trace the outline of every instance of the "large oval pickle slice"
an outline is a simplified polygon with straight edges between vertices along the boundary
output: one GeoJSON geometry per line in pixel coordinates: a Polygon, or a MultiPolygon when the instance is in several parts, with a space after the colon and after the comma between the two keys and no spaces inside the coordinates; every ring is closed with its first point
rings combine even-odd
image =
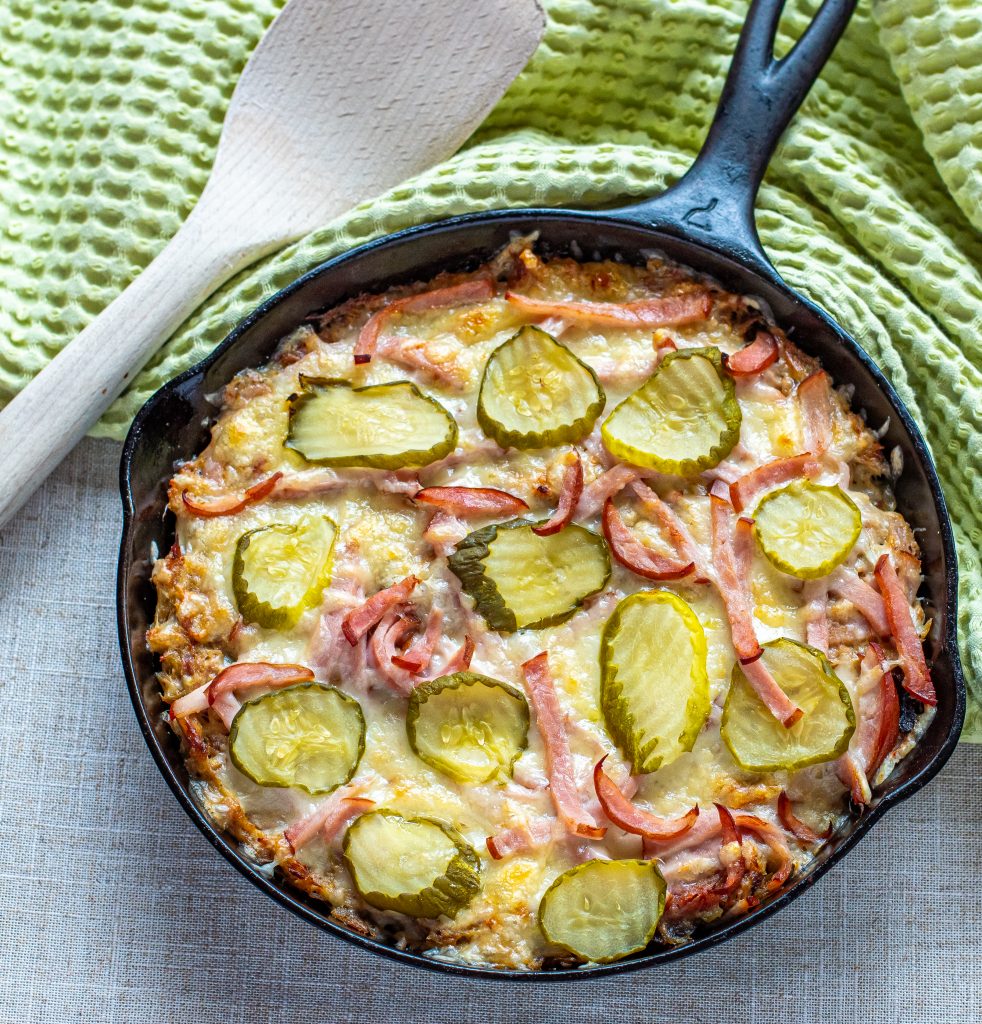
{"type": "Polygon", "coordinates": [[[359,817],[346,833],[343,845],[343,855],[357,890],[368,903],[381,909],[392,910],[416,917],[453,916],[471,901],[480,889],[480,861],[475,850],[448,824],[429,817],[407,817],[388,809],[379,809],[359,817]]]}
{"type": "Polygon", "coordinates": [[[544,894],[539,907],[539,924],[548,941],[585,961],[608,963],[641,951],[651,942],[665,906],[666,883],[654,860],[592,860],[577,866],[560,875],[544,894]]]}

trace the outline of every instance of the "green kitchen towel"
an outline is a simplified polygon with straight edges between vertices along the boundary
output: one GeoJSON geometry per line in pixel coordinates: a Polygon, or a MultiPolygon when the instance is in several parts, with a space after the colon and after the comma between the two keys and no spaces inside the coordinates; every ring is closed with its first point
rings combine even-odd
{"type": "MultiPolygon", "coordinates": [[[[982,742],[982,297],[980,215],[982,152],[982,27],[977,0],[879,0],[863,5],[781,144],[759,198],[759,233],[780,272],[848,328],[877,360],[923,427],[935,454],[955,524],[961,562],[960,635],[972,697],[965,737],[982,742]]],[[[11,395],[130,281],[172,235],[204,185],[236,74],[283,0],[5,0],[0,17],[0,395],[11,395]]],[[[312,265],[382,233],[456,213],[504,206],[605,204],[658,191],[682,175],[704,137],[747,6],[747,0],[547,0],[548,32],[537,54],[482,127],[454,158],[357,209],[239,275],[195,313],[101,421],[96,432],[120,438],[137,408],[161,383],[207,353],[245,313],[312,265]]],[[[788,49],[818,0],[791,0],[779,33],[778,52],[788,49]]]]}

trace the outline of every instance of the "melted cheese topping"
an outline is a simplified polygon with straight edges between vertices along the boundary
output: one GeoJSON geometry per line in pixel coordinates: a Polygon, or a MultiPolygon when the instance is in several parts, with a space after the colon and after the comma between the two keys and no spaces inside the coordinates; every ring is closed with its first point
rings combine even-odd
{"type": "MultiPolygon", "coordinates": [[[[302,847],[296,858],[326,885],[332,900],[438,954],[501,967],[535,967],[549,953],[535,920],[539,899],[558,874],[588,857],[642,857],[642,840],[611,826],[602,841],[572,838],[555,829],[553,841],[534,851],[496,861],[487,857],[485,840],[506,828],[555,821],[543,744],[533,718],[528,747],[505,784],[460,785],[422,762],[408,745],[405,723],[406,700],[381,680],[370,655],[326,662],[318,652],[323,619],[384,588],[414,573],[421,581],[412,600],[444,611],[444,627],[428,675],[437,676],[468,633],[477,641],[471,669],[523,688],[520,664],[546,649],[568,730],[576,777],[586,808],[603,821],[591,781],[593,765],[606,754],[609,773],[623,784],[629,771],[607,735],[599,705],[601,629],[620,598],[660,585],[679,593],[694,610],[706,632],[712,712],[691,751],[639,781],[635,802],[656,814],[671,816],[719,802],[776,822],[775,800],[782,788],[792,795],[798,816],[819,826],[844,814],[843,787],[832,763],[790,773],[750,773],[739,770],[720,738],[719,719],[735,658],[726,611],[715,588],[686,580],[653,585],[616,563],[608,588],[560,626],[501,635],[482,626],[443,557],[422,536],[433,513],[387,488],[445,485],[496,487],[525,499],[537,518],[551,514],[564,469],[562,450],[501,451],[482,434],[474,409],[481,372],[490,353],[527,321],[500,296],[480,304],[391,317],[378,354],[365,366],[353,366],[352,351],[359,329],[377,303],[355,308],[324,342],[306,327],[286,341],[291,356],[250,377],[249,386],[229,391],[206,452],[180,470],[172,487],[202,496],[243,488],[277,470],[287,475],[296,497],[268,499],[232,515],[197,519],[174,500],[182,555],[199,569],[195,594],[170,595],[172,603],[192,597],[206,602],[215,618],[234,622],[238,615],[232,587],[232,561],[238,537],[257,526],[295,522],[312,511],[329,516],[339,527],[332,584],[291,630],[273,630],[241,623],[228,643],[230,661],[300,663],[359,699],[367,724],[366,749],[356,775],[368,798],[406,815],[425,814],[451,821],[483,857],[482,891],[454,920],[422,924],[364,906],[339,862],[339,845],[317,838],[302,847]],[[300,389],[300,375],[349,379],[360,385],[410,379],[452,413],[460,428],[456,454],[430,467],[396,473],[317,469],[284,447],[288,397],[300,389]],[[428,366],[411,368],[421,352],[428,366]]],[[[725,463],[690,483],[646,473],[649,483],[668,500],[708,558],[710,543],[708,483],[714,478],[732,479],[764,462],[804,451],[804,424],[782,360],[763,374],[736,382],[743,420],[739,443],[725,463]]],[[[722,312],[701,323],[665,330],[603,330],[552,321],[544,325],[602,377],[608,403],[591,436],[579,445],[588,485],[613,463],[598,441],[603,416],[649,377],[656,364],[656,346],[669,336],[679,348],[712,345],[729,354],[744,345],[740,334],[722,312]]],[[[241,775],[220,748],[202,768],[202,800],[214,816],[227,824],[229,804],[239,804],[241,837],[274,861],[290,857],[281,832],[320,805],[301,791],[263,788],[241,775]]],[[[906,532],[902,519],[880,508],[843,468],[869,435],[839,404],[835,404],[834,439],[819,482],[841,482],[863,513],[864,527],[848,565],[867,569],[906,532]]],[[[620,265],[536,265],[533,259],[529,292],[548,299],[597,299],[597,278],[605,274],[600,298],[630,301],[665,292],[656,274],[620,265]]],[[[759,639],[806,639],[808,608],[802,582],[777,571],[757,551],[753,561],[752,590],[759,639]]],[[[868,635],[859,625],[855,643],[841,642],[831,650],[837,671],[855,697],[859,649],[868,635]]],[[[694,878],[719,866],[715,851],[697,850],[676,870],[676,878],[694,878]]],[[[625,509],[625,519],[644,543],[665,549],[656,526],[625,509]]],[[[171,687],[169,698],[197,684],[189,678],[171,687]]],[[[798,867],[812,855],[804,846],[793,846],[798,867]]],[[[597,515],[576,521],[599,533],[597,515]]]]}

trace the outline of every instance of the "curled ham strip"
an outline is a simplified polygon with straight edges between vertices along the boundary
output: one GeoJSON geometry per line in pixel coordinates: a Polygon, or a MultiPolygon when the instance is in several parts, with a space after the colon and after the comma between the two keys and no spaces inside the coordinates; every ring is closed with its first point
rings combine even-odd
{"type": "Polygon", "coordinates": [[[189,513],[200,518],[210,518],[235,514],[242,511],[247,507],[260,501],[269,495],[283,476],[283,472],[276,472],[244,490],[241,494],[231,493],[219,496],[203,502],[186,490],[182,491],[182,502],[189,513]]]}
{"type": "Polygon", "coordinates": [[[414,615],[402,614],[393,609],[387,612],[378,624],[371,638],[370,645],[378,672],[391,687],[406,696],[411,690],[413,685],[410,674],[397,663],[395,659],[400,653],[400,644],[417,628],[418,622],[414,615]]]}
{"type": "Polygon", "coordinates": [[[557,533],[572,520],[583,491],[583,471],[581,458],[574,449],[564,471],[557,508],[548,521],[541,525],[533,528],[532,532],[540,536],[547,536],[557,533]]]}
{"type": "MultiPolygon", "coordinates": [[[[716,494],[710,493],[713,561],[719,580],[719,590],[730,622],[732,641],[745,675],[759,697],[771,713],[786,726],[790,726],[801,717],[802,712],[786,695],[760,660],[762,650],[756,636],[753,619],[744,541],[735,549],[734,529],[732,525],[733,511],[730,504],[716,494]]],[[[740,527],[741,537],[749,532],[746,524],[750,520],[744,520],[744,526],[740,527]]]]}
{"type": "Polygon", "coordinates": [[[600,512],[607,501],[616,495],[625,487],[641,477],[640,471],[624,464],[618,464],[600,475],[583,489],[576,511],[581,517],[588,518],[600,512]]]}
{"type": "Polygon", "coordinates": [[[397,313],[414,313],[444,307],[484,301],[493,297],[495,289],[493,281],[489,278],[478,278],[458,284],[420,293],[395,300],[369,318],[361,330],[354,348],[353,356],[356,364],[368,363],[375,352],[381,334],[391,316],[397,313]]]}
{"type": "Polygon", "coordinates": [[[914,622],[910,606],[889,554],[883,554],[877,561],[874,571],[874,576],[883,598],[888,623],[900,657],[904,677],[903,684],[906,691],[922,703],[932,706],[937,704],[936,693],[924,655],[922,643],[914,622]]]}
{"type": "Polygon", "coordinates": [[[870,626],[878,636],[887,636],[891,632],[884,602],[878,591],[862,580],[855,571],[839,565],[825,580],[828,591],[852,603],[867,620],[870,626]]]}
{"type": "Polygon", "coordinates": [[[825,578],[805,582],[803,589],[803,596],[806,602],[805,607],[806,642],[827,655],[829,651],[830,636],[828,614],[828,584],[825,578]]]}
{"type": "Polygon", "coordinates": [[[854,803],[863,806],[871,799],[869,781],[895,745],[899,737],[900,706],[892,671],[883,671],[883,653],[877,644],[871,642],[864,656],[856,695],[857,725],[847,752],[837,763],[838,776],[850,790],[854,803]]]}
{"type": "Polygon", "coordinates": [[[459,541],[463,539],[469,532],[468,526],[458,517],[449,513],[438,510],[432,515],[422,535],[424,540],[431,545],[437,555],[444,556],[449,555],[459,541]]]}
{"type": "Polygon", "coordinates": [[[731,484],[729,490],[731,503],[738,512],[750,507],[763,492],[790,482],[803,476],[812,477],[821,473],[821,465],[809,451],[800,455],[774,460],[763,465],[747,473],[731,484]]]}
{"type": "Polygon", "coordinates": [[[779,346],[774,336],[767,332],[759,331],[751,343],[732,355],[724,355],[723,360],[726,368],[733,376],[746,376],[760,373],[775,362],[779,354],[779,346]]]}
{"type": "Polygon", "coordinates": [[[392,663],[414,675],[418,675],[427,669],[431,661],[439,639],[444,613],[440,608],[434,607],[430,613],[424,633],[416,637],[407,650],[401,655],[392,655],[392,663]]]}
{"type": "Polygon", "coordinates": [[[379,591],[357,608],[348,613],[342,621],[342,631],[349,644],[354,645],[393,608],[406,601],[419,581],[413,574],[398,583],[379,591]]]}
{"type": "Polygon", "coordinates": [[[608,499],[604,507],[602,519],[602,529],[611,551],[617,561],[636,574],[651,580],[668,580],[681,578],[691,572],[695,565],[691,562],[683,563],[659,554],[642,544],[631,532],[623,521],[612,500],[608,499]]]}
{"type": "Polygon", "coordinates": [[[469,668],[475,651],[475,646],[474,642],[470,636],[466,634],[463,644],[448,661],[443,670],[443,674],[450,674],[454,672],[465,670],[469,668]]]}
{"type": "Polygon", "coordinates": [[[659,524],[665,531],[681,562],[694,564],[697,573],[696,582],[706,582],[714,580],[715,576],[711,564],[687,529],[669,505],[641,480],[634,480],[630,485],[646,510],[651,513],[659,524]]]}
{"type": "Polygon", "coordinates": [[[547,818],[541,818],[502,831],[486,839],[486,845],[493,860],[500,860],[505,857],[530,852],[552,842],[555,822],[547,818]]]}
{"type": "Polygon", "coordinates": [[[323,593],[321,616],[309,642],[307,657],[312,665],[326,675],[335,673],[350,678],[361,677],[364,668],[365,647],[362,643],[352,647],[346,640],[342,631],[343,620],[350,609],[361,605],[363,598],[360,586],[356,580],[348,578],[337,578],[329,590],[323,593]]]}
{"type": "Polygon", "coordinates": [[[453,486],[425,487],[413,496],[416,503],[431,506],[461,518],[492,516],[511,516],[518,515],[529,510],[529,506],[524,500],[504,491],[492,488],[482,488],[453,486]]]}
{"type": "Polygon", "coordinates": [[[370,809],[374,805],[374,801],[361,797],[366,785],[360,782],[343,786],[330,795],[308,815],[285,830],[284,836],[294,853],[321,832],[326,842],[332,842],[346,822],[370,809]]]}
{"type": "Polygon", "coordinates": [[[314,679],[314,673],[303,665],[278,665],[261,662],[235,664],[223,670],[210,681],[173,702],[168,710],[171,721],[212,707],[228,727],[239,706],[233,695],[238,691],[263,687],[274,689],[314,679]]]}
{"type": "Polygon", "coordinates": [[[699,814],[697,805],[678,818],[668,819],[656,816],[635,806],[603,769],[606,754],[594,767],[594,786],[603,811],[613,824],[625,831],[640,836],[650,841],[662,841],[676,839],[692,828],[699,814]]]}
{"type": "Polygon", "coordinates": [[[830,379],[824,370],[818,370],[811,374],[797,386],[797,393],[803,418],[806,448],[817,455],[821,455],[828,451],[832,444],[832,404],[830,379]]]}
{"type": "Polygon", "coordinates": [[[607,830],[597,825],[586,812],[576,785],[572,757],[561,711],[548,663],[548,652],[543,652],[521,665],[528,693],[545,746],[550,792],[558,817],[568,831],[583,838],[601,839],[607,830]]]}
{"type": "Polygon", "coordinates": [[[529,317],[559,317],[577,324],[590,324],[626,328],[654,328],[691,323],[707,319],[712,307],[712,299],[708,290],[658,299],[648,299],[625,303],[544,301],[507,291],[504,298],[529,317]]]}
{"type": "Polygon", "coordinates": [[[415,473],[407,470],[389,471],[360,468],[348,476],[330,469],[321,468],[282,474],[272,490],[271,497],[279,499],[300,499],[332,492],[351,486],[374,486],[377,490],[387,493],[413,495],[419,490],[420,484],[415,473]]]}
{"type": "Polygon", "coordinates": [[[455,353],[448,350],[446,346],[440,352],[440,344],[437,340],[412,337],[390,337],[379,339],[376,349],[377,353],[409,369],[419,370],[439,383],[458,389],[463,385],[462,375],[454,360],[455,353]]]}
{"type": "Polygon", "coordinates": [[[820,842],[831,835],[831,825],[824,833],[820,834],[796,817],[793,812],[792,803],[786,792],[782,790],[778,798],[777,808],[779,820],[786,831],[793,835],[803,843],[808,844],[820,842]]]}

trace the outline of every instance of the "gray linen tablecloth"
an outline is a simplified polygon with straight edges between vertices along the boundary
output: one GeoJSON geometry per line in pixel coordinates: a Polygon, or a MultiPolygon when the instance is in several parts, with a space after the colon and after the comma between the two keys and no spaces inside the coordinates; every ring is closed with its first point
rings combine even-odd
{"type": "Polygon", "coordinates": [[[185,816],[153,766],[136,725],[118,660],[113,589],[120,514],[115,490],[119,445],[86,440],[0,536],[0,1022],[107,1022],[217,1024],[420,1021],[461,1024],[556,1021],[794,1024],[979,1024],[982,1019],[982,792],[982,747],[961,747],[936,782],[887,817],[848,859],[787,910],[721,949],[655,970],[595,982],[515,984],[473,982],[410,969],[366,954],[297,920],[252,888],[218,856],[185,816]]]}

